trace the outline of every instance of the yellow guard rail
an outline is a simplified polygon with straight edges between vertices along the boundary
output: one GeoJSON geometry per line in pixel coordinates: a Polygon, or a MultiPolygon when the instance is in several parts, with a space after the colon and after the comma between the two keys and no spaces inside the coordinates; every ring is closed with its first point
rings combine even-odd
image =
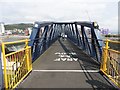
{"type": "Polygon", "coordinates": [[[14,89],[25,77],[29,74],[32,69],[32,65],[31,54],[31,48],[32,47],[28,46],[28,41],[27,39],[25,40],[18,41],[12,42],[3,42],[2,45],[2,52],[3,62],[2,60],[3,64],[4,78],[4,85],[5,89],[14,89]],[[20,43],[24,43],[25,45],[25,47],[17,51],[16,51],[6,54],[5,49],[6,45],[11,45],[18,44],[20,43]]]}
{"type": "Polygon", "coordinates": [[[109,39],[105,40],[105,47],[103,47],[103,54],[102,59],[101,66],[100,70],[115,84],[120,88],[120,51],[119,50],[115,50],[110,47],[109,46],[110,42],[112,44],[116,44],[119,46],[114,45],[115,47],[119,47],[120,45],[120,41],[116,41],[108,40],[109,39]]]}

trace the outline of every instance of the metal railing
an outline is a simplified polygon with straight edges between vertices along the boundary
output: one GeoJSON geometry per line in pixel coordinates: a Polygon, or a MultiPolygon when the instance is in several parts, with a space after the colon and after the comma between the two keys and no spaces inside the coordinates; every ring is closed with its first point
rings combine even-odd
{"type": "Polygon", "coordinates": [[[31,48],[32,47],[28,46],[28,41],[27,39],[25,40],[18,41],[12,42],[3,42],[2,45],[2,68],[4,72],[3,71],[4,77],[4,85],[5,89],[12,89],[16,87],[30,72],[32,70],[32,66],[31,53],[31,48]],[[6,54],[5,49],[6,45],[12,45],[17,44],[19,43],[25,43],[25,47],[17,51],[16,51],[6,54]]]}
{"type": "MultiPolygon", "coordinates": [[[[103,47],[103,50],[102,61],[100,70],[115,84],[120,88],[120,51],[118,50],[111,49],[111,47],[109,45],[110,43],[115,44],[117,44],[120,45],[120,42],[118,41],[107,40],[109,39],[105,40],[105,47],[103,47]]],[[[117,47],[116,45],[114,46],[117,47]]]]}

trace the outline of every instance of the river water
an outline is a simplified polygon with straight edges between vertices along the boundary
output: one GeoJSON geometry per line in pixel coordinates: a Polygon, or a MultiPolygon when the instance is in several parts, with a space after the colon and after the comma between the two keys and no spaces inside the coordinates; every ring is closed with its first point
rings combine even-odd
{"type": "MultiPolygon", "coordinates": [[[[0,36],[0,42],[11,42],[21,40],[29,39],[29,36],[20,36],[16,35],[18,36],[0,36]]],[[[25,44],[26,43],[21,43],[17,44],[5,45],[6,51],[7,54],[9,51],[16,51],[22,48],[24,48],[25,44]]]]}
{"type": "Polygon", "coordinates": [[[10,36],[0,36],[0,41],[3,42],[9,42],[21,40],[28,39],[30,37],[28,36],[24,36],[14,35],[16,36],[12,35],[10,36]]]}

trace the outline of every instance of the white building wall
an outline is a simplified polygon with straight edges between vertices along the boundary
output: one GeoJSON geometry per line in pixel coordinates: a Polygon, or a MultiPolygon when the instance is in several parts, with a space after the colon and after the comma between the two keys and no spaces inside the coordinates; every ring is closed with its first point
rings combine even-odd
{"type": "Polygon", "coordinates": [[[29,34],[30,36],[32,32],[32,28],[28,28],[29,32],[29,34]]]}
{"type": "Polygon", "coordinates": [[[1,35],[5,34],[5,30],[4,23],[0,23],[0,35],[1,35]]]}

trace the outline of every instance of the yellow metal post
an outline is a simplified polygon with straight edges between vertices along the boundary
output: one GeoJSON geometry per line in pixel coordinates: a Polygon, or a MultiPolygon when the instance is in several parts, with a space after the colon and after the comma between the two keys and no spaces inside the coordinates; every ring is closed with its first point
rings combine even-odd
{"type": "Polygon", "coordinates": [[[29,57],[29,52],[28,54],[29,50],[28,45],[28,40],[27,38],[25,43],[26,49],[26,53],[25,51],[27,62],[27,70],[29,71],[30,70],[29,66],[30,66],[29,62],[30,58],[29,57]]]}
{"type": "Polygon", "coordinates": [[[29,60],[30,58],[29,62],[30,66],[29,69],[32,70],[32,59],[31,52],[31,48],[29,48],[29,60]]]}
{"type": "Polygon", "coordinates": [[[5,51],[5,46],[3,42],[2,45],[2,52],[3,58],[3,62],[4,66],[3,64],[4,68],[4,77],[5,87],[7,90],[8,86],[7,73],[6,68],[6,64],[5,51]]]}
{"type": "Polygon", "coordinates": [[[109,46],[108,47],[109,41],[110,40],[106,39],[105,52],[104,51],[103,63],[103,71],[106,71],[107,69],[106,65],[107,63],[108,54],[108,50],[109,46]]]}

